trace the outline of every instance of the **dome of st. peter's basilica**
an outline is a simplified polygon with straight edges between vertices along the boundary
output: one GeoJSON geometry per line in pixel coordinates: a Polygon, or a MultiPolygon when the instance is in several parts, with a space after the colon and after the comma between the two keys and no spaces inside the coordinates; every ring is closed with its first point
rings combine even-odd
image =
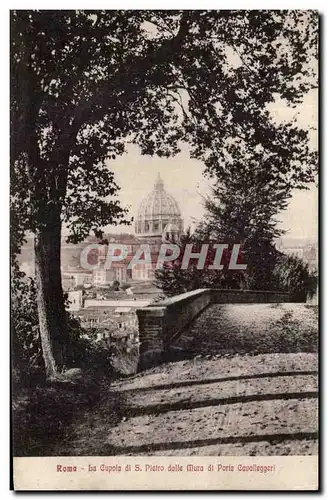
{"type": "Polygon", "coordinates": [[[159,174],[158,175],[153,191],[144,198],[140,204],[135,224],[136,235],[146,237],[157,237],[173,232],[180,234],[183,230],[183,220],[181,217],[181,212],[178,204],[174,197],[164,189],[164,184],[159,174]]]}

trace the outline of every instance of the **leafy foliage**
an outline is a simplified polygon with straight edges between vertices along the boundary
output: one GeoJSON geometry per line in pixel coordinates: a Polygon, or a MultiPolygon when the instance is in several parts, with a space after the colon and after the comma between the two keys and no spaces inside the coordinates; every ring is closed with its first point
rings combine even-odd
{"type": "Polygon", "coordinates": [[[213,241],[225,243],[241,243],[243,254],[243,262],[247,264],[247,270],[243,273],[239,273],[238,282],[249,289],[267,289],[271,286],[271,277],[277,255],[274,240],[284,232],[277,228],[278,221],[277,217],[279,213],[285,209],[290,196],[288,190],[279,181],[273,182],[269,181],[259,157],[257,160],[237,164],[232,171],[232,176],[223,180],[218,180],[212,191],[212,195],[205,200],[206,215],[198,228],[196,236],[203,241],[213,241]]]}
{"type": "Polygon", "coordinates": [[[298,299],[303,300],[308,294],[311,298],[315,294],[318,282],[316,271],[310,271],[308,264],[298,257],[293,255],[288,255],[280,253],[277,259],[275,267],[273,271],[273,279],[275,282],[277,288],[289,292],[298,299]]]}
{"type": "MultiPolygon", "coordinates": [[[[209,264],[213,264],[214,252],[210,245],[203,269],[197,269],[197,260],[191,260],[187,270],[181,269],[182,259],[186,244],[192,243],[194,252],[200,251],[202,243],[207,243],[211,240],[201,239],[205,235],[200,232],[191,235],[190,230],[180,239],[180,256],[173,261],[164,264],[163,268],[155,272],[155,285],[162,290],[165,295],[169,297],[201,288],[229,288],[237,289],[242,288],[260,290],[273,290],[289,292],[296,301],[303,301],[315,294],[318,281],[316,271],[310,271],[308,264],[298,257],[293,255],[287,255],[278,251],[275,247],[273,242],[266,242],[260,238],[252,241],[242,248],[242,258],[240,263],[247,263],[247,270],[229,270],[229,265],[231,254],[231,246],[224,250],[221,262],[223,270],[214,270],[209,268],[209,264]]],[[[225,243],[229,240],[219,240],[225,243]]]]}
{"type": "Polygon", "coordinates": [[[171,155],[170,141],[165,142],[169,131],[169,122],[175,117],[173,106],[163,102],[156,66],[150,57],[157,45],[146,37],[142,25],[147,15],[136,11],[14,11],[12,15],[11,94],[11,145],[13,206],[22,226],[33,231],[41,224],[46,224],[52,211],[60,207],[63,220],[71,230],[70,239],[75,242],[85,238],[91,229],[98,235],[103,225],[127,222],[124,211],[115,197],[118,187],[106,163],[124,152],[125,139],[137,131],[145,134],[146,142],[145,149],[149,154],[165,144],[162,154],[171,155]]]}
{"type": "Polygon", "coordinates": [[[182,262],[186,247],[186,245],[192,244],[192,251],[196,253],[201,251],[202,244],[209,244],[209,239],[203,239],[200,233],[192,234],[190,228],[182,235],[178,243],[180,250],[179,256],[173,261],[165,263],[163,268],[155,271],[155,280],[156,286],[160,288],[166,296],[172,296],[176,295],[200,288],[239,288],[245,280],[245,271],[229,270],[232,246],[230,245],[223,253],[221,261],[223,268],[222,270],[213,270],[208,267],[213,264],[215,256],[215,248],[209,245],[204,265],[202,269],[197,269],[198,259],[190,259],[187,269],[182,269],[182,262]]]}
{"type": "MultiPolygon", "coordinates": [[[[12,333],[13,365],[24,384],[34,383],[34,379],[39,382],[44,379],[44,365],[40,339],[39,324],[37,312],[36,295],[34,280],[27,277],[16,268],[12,273],[12,333]]],[[[97,344],[95,336],[86,335],[86,332],[75,317],[67,313],[71,359],[67,360],[70,366],[97,371],[109,375],[113,372],[110,360],[111,349],[104,349],[97,344]]]]}
{"type": "Polygon", "coordinates": [[[12,305],[11,310],[12,355],[13,367],[22,373],[22,377],[28,375],[34,370],[43,372],[44,368],[41,346],[38,327],[38,320],[34,282],[31,278],[27,278],[24,274],[18,270],[18,267],[13,267],[11,277],[11,301],[12,305]]]}

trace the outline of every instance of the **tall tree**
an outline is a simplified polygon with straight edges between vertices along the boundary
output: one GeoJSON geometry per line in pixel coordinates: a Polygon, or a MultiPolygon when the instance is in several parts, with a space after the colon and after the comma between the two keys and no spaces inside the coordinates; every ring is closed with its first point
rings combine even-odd
{"type": "MultiPolygon", "coordinates": [[[[316,90],[317,84],[318,13],[314,11],[219,11],[208,17],[203,13],[198,14],[204,22],[196,33],[198,37],[206,34],[209,43],[204,45],[201,59],[191,60],[187,54],[184,63],[188,67],[179,83],[168,91],[182,111],[184,132],[190,143],[191,156],[204,161],[206,173],[215,185],[212,193],[206,200],[206,216],[193,238],[195,243],[213,240],[223,243],[241,243],[248,268],[246,273],[233,273],[240,283],[253,288],[266,288],[272,281],[272,272],[278,255],[274,247],[274,239],[282,233],[277,227],[277,215],[286,208],[293,188],[305,188],[317,178],[317,153],[310,140],[309,130],[303,130],[297,122],[297,109],[292,118],[279,123],[270,112],[270,106],[278,102],[288,111],[301,103],[307,92],[316,90]]],[[[159,285],[169,293],[177,287],[177,275],[182,272],[173,267],[157,274],[159,285]]],[[[202,285],[211,286],[210,273],[214,285],[221,286],[237,284],[223,271],[202,274],[202,285]]],[[[181,278],[183,288],[193,287],[196,282],[194,275],[184,273],[187,283],[181,278]]]]}
{"type": "Polygon", "coordinates": [[[317,90],[318,13],[314,11],[230,11],[225,13],[221,11],[216,13],[217,19],[208,21],[217,25],[225,18],[226,26],[219,31],[214,29],[208,31],[211,48],[184,81],[188,96],[180,102],[184,118],[183,124],[191,146],[191,156],[204,161],[206,173],[214,183],[213,193],[206,201],[206,217],[195,237],[200,241],[210,238],[217,241],[241,243],[248,268],[247,273],[240,273],[240,280],[246,279],[246,286],[261,288],[269,285],[277,256],[274,246],[274,239],[282,233],[277,227],[277,215],[286,208],[293,188],[303,189],[316,179],[318,164],[316,146],[310,139],[310,130],[301,128],[297,120],[297,105],[301,104],[307,92],[317,90]],[[279,122],[270,111],[272,105],[278,104],[285,109],[287,119],[279,122]],[[295,113],[287,113],[294,108],[295,113]]]}
{"type": "Polygon", "coordinates": [[[51,376],[64,365],[68,339],[60,270],[60,252],[61,226],[63,221],[71,231],[70,240],[76,242],[84,238],[92,229],[97,236],[104,225],[125,221],[125,213],[115,196],[118,189],[111,172],[105,164],[106,160],[124,152],[124,141],[136,131],[144,133],[147,152],[151,153],[160,148],[166,138],[161,154],[168,155],[177,148],[169,135],[169,124],[175,115],[173,106],[163,101],[158,79],[164,76],[170,59],[179,47],[184,27],[165,45],[152,40],[143,27],[148,13],[117,11],[13,11],[11,19],[11,185],[12,190],[13,254],[19,251],[26,229],[35,234],[35,266],[40,333],[47,374],[51,376]]]}
{"type": "Polygon", "coordinates": [[[213,194],[206,201],[206,217],[199,230],[199,236],[242,243],[247,270],[240,278],[245,278],[247,287],[264,288],[274,286],[272,273],[279,257],[274,245],[274,239],[284,233],[278,227],[278,216],[286,208],[293,188],[306,189],[311,182],[315,181],[318,167],[316,145],[310,141],[310,130],[301,128],[297,121],[297,109],[292,118],[279,122],[270,112],[270,105],[278,101],[288,117],[288,111],[300,104],[307,92],[317,89],[318,14],[313,11],[254,12],[250,11],[242,18],[239,14],[241,32],[237,38],[236,31],[231,30],[229,60],[226,69],[229,75],[222,89],[219,84],[212,95],[214,106],[200,106],[197,98],[193,103],[196,119],[188,125],[190,132],[195,137],[193,155],[204,160],[206,172],[214,182],[213,194]],[[221,117],[227,124],[227,128],[218,126],[221,117]],[[197,132],[197,128],[205,131],[203,138],[197,132]]]}
{"type": "Polygon", "coordinates": [[[261,151],[246,155],[242,150],[235,154],[233,163],[229,165],[231,175],[217,180],[210,196],[206,197],[205,204],[206,214],[197,231],[198,238],[202,240],[236,243],[242,244],[243,260],[247,265],[247,270],[239,275],[239,283],[248,288],[264,289],[272,288],[272,272],[278,255],[274,245],[275,239],[283,233],[278,224],[278,216],[287,207],[290,196],[290,190],[283,176],[276,176],[272,169],[272,165],[265,162],[261,151]]]}

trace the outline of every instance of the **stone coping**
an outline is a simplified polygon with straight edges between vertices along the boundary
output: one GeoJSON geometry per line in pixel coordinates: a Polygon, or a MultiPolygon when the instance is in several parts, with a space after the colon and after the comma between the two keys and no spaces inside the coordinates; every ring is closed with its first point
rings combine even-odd
{"type": "Polygon", "coordinates": [[[272,295],[272,294],[284,296],[289,295],[288,292],[277,291],[263,290],[237,289],[231,289],[209,288],[200,289],[194,290],[165,299],[159,302],[154,304],[150,304],[143,308],[137,310],[146,310],[158,308],[164,308],[175,304],[193,299],[206,293],[222,292],[228,294],[247,294],[247,293],[255,295],[272,295]]]}
{"type": "MultiPolygon", "coordinates": [[[[212,290],[210,289],[199,289],[195,290],[191,290],[193,291],[183,293],[176,296],[165,299],[155,304],[154,305],[155,306],[162,306],[164,307],[172,305],[181,302],[196,298],[197,297],[204,294],[204,293],[208,293],[212,290]]],[[[153,305],[149,305],[151,306],[149,307],[153,307],[153,305]]]]}
{"type": "Polygon", "coordinates": [[[136,312],[137,316],[146,316],[144,315],[150,316],[154,316],[159,317],[164,316],[166,310],[166,306],[158,307],[154,305],[155,306],[149,306],[142,308],[140,308],[136,309],[136,312]]]}

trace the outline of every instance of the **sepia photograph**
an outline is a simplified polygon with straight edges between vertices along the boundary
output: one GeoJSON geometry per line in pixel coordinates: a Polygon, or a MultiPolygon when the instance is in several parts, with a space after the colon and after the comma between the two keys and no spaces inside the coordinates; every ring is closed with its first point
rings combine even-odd
{"type": "Polygon", "coordinates": [[[318,225],[318,184],[319,12],[312,10],[10,10],[10,160],[11,396],[13,488],[18,490],[95,489],[191,490],[196,489],[318,489],[318,422],[319,286],[318,225]]]}

